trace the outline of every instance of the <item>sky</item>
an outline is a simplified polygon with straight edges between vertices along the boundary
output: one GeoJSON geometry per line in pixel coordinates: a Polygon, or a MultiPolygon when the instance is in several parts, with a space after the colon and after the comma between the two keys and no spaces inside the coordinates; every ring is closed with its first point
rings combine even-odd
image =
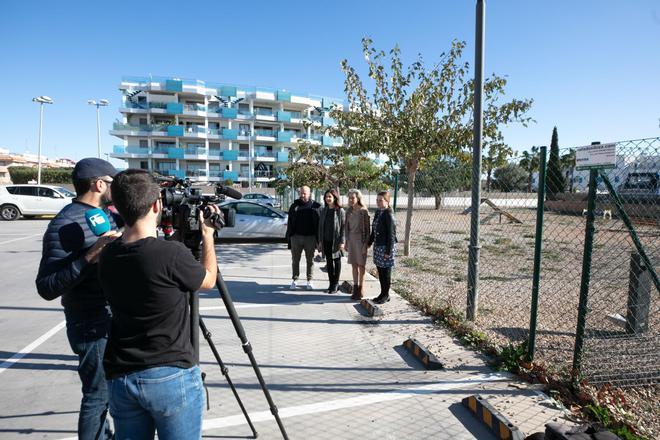
{"type": "MultiPolygon", "coordinates": [[[[3,0],[0,22],[0,146],[13,152],[36,154],[38,147],[39,107],[31,98],[41,95],[51,96],[55,103],[44,107],[43,152],[49,158],[67,157],[75,160],[96,155],[96,108],[86,104],[89,99],[109,99],[111,106],[101,109],[102,148],[105,154],[122,141],[108,134],[113,122],[121,117],[118,109],[121,98],[118,86],[123,76],[165,76],[293,90],[335,97],[344,97],[340,60],[346,59],[363,74],[366,65],[361,53],[361,38],[369,36],[377,48],[387,50],[398,44],[405,64],[410,64],[420,52],[430,67],[456,39],[467,41],[464,59],[474,65],[475,1],[466,0],[284,1],[223,2],[219,1],[67,1],[3,0]]],[[[529,114],[535,121],[526,128],[516,124],[503,128],[506,143],[519,152],[536,145],[549,145],[553,126],[557,126],[561,148],[587,145],[593,141],[610,142],[660,136],[660,0],[486,0],[485,72],[507,77],[507,98],[530,98],[535,101],[529,114]]]]}

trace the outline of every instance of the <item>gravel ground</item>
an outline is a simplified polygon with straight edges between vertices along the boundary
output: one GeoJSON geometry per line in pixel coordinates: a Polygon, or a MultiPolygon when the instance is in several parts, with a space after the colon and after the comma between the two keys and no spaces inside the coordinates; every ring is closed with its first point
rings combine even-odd
{"type": "MultiPolygon", "coordinates": [[[[633,419],[646,419],[642,425],[652,433],[660,433],[660,397],[657,386],[629,388],[633,384],[658,383],[660,379],[660,304],[657,291],[652,291],[648,330],[643,333],[630,335],[607,316],[617,313],[626,317],[628,297],[630,254],[634,247],[625,227],[619,219],[598,219],[596,224],[590,288],[582,362],[584,376],[594,384],[612,382],[625,387],[626,399],[636,403],[633,419]]],[[[510,213],[522,222],[511,223],[496,216],[481,226],[481,244],[478,327],[492,340],[500,344],[519,343],[527,339],[530,317],[535,231],[535,209],[509,209],[510,213]]],[[[536,362],[542,363],[550,372],[566,377],[571,367],[575,341],[585,229],[585,218],[547,212],[544,220],[542,266],[539,299],[536,362]]],[[[399,243],[397,264],[393,276],[395,286],[429,302],[450,306],[460,311],[465,310],[470,216],[456,209],[414,210],[411,238],[411,256],[403,257],[405,210],[399,210],[397,217],[399,243]]],[[[655,225],[635,224],[641,241],[652,257],[660,257],[660,229],[655,225]]],[[[482,219],[493,212],[483,208],[482,219]]]]}

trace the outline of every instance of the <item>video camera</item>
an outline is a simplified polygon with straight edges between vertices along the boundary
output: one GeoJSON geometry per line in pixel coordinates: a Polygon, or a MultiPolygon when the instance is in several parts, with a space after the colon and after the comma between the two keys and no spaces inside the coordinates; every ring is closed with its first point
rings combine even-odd
{"type": "Polygon", "coordinates": [[[215,184],[215,195],[203,195],[200,187],[195,188],[189,179],[161,178],[160,179],[163,212],[160,225],[166,239],[177,239],[185,244],[189,249],[197,249],[201,241],[201,233],[199,221],[199,213],[202,212],[205,219],[211,218],[211,222],[216,229],[235,226],[235,210],[227,208],[220,208],[222,214],[213,214],[209,206],[224,201],[227,196],[237,199],[241,198],[242,194],[230,187],[224,186],[218,183],[215,184]]]}

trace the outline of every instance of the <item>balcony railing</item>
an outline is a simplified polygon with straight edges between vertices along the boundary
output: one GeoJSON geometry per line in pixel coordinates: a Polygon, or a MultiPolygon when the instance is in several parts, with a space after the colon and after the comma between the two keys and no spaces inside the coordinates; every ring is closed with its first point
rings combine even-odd
{"type": "Polygon", "coordinates": [[[255,170],[253,176],[259,178],[270,178],[274,176],[274,175],[273,171],[267,170],[255,170]]]}
{"type": "Polygon", "coordinates": [[[272,151],[254,151],[254,156],[255,158],[266,157],[276,157],[277,155],[277,153],[272,151]]]}
{"type": "Polygon", "coordinates": [[[239,130],[238,135],[238,136],[249,137],[251,136],[251,131],[249,130],[239,130]]]}
{"type": "Polygon", "coordinates": [[[205,155],[208,153],[207,152],[206,148],[198,147],[187,147],[189,148],[185,148],[185,154],[190,155],[205,155]]]}
{"type": "Polygon", "coordinates": [[[218,157],[222,155],[222,150],[218,149],[210,149],[209,152],[209,156],[216,157],[218,157]]]}
{"type": "Polygon", "coordinates": [[[185,176],[188,177],[205,177],[207,174],[205,169],[189,169],[185,171],[185,176]]]}
{"type": "Polygon", "coordinates": [[[257,116],[266,116],[271,117],[275,116],[273,110],[269,110],[257,108],[254,108],[254,115],[257,116]]]}
{"type": "Polygon", "coordinates": [[[188,126],[184,127],[184,132],[188,134],[205,134],[207,133],[207,129],[203,126],[196,126],[190,125],[192,126],[188,126]]]}
{"type": "Polygon", "coordinates": [[[186,111],[201,112],[205,112],[207,111],[207,107],[203,105],[199,104],[184,104],[184,110],[186,111]]]}
{"type": "Polygon", "coordinates": [[[255,129],[254,132],[256,136],[260,136],[275,137],[276,135],[274,131],[273,130],[255,129]]]}

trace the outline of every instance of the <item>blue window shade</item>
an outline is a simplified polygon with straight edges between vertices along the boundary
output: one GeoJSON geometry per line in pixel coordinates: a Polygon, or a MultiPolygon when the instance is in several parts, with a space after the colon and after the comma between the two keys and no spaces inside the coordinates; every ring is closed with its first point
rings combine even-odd
{"type": "Polygon", "coordinates": [[[238,173],[234,171],[230,171],[226,170],[223,173],[223,178],[227,180],[228,179],[232,179],[230,180],[237,181],[238,179],[238,173]]]}
{"type": "Polygon", "coordinates": [[[278,90],[277,93],[277,100],[280,101],[290,102],[291,100],[291,93],[287,91],[282,90],[278,90]]]}
{"type": "Polygon", "coordinates": [[[113,154],[124,154],[125,152],[126,151],[124,146],[113,146],[113,154]]]}
{"type": "Polygon", "coordinates": [[[169,147],[167,156],[171,159],[183,159],[185,150],[182,148],[170,148],[169,147]]]}
{"type": "Polygon", "coordinates": [[[183,136],[184,130],[184,126],[171,125],[167,127],[167,132],[168,136],[183,136]]]}
{"type": "Polygon", "coordinates": [[[166,91],[177,92],[182,92],[183,90],[183,82],[180,80],[166,80],[166,88],[165,86],[166,91]]]}
{"type": "Polygon", "coordinates": [[[277,141],[280,142],[290,142],[292,137],[292,132],[280,131],[278,132],[277,133],[277,141]]]}
{"type": "Polygon", "coordinates": [[[221,109],[221,113],[222,117],[226,118],[233,119],[237,118],[238,110],[235,108],[228,108],[224,107],[221,109]]]}
{"type": "Polygon", "coordinates": [[[236,97],[237,95],[237,88],[232,86],[222,86],[220,90],[220,95],[224,97],[236,97]]]}
{"type": "Polygon", "coordinates": [[[281,122],[290,122],[291,120],[291,115],[289,112],[285,111],[278,111],[277,114],[277,120],[281,122]]]}
{"type": "Polygon", "coordinates": [[[183,113],[183,105],[182,103],[172,102],[168,102],[166,106],[166,109],[167,113],[174,114],[179,114],[183,113]]]}
{"type": "Polygon", "coordinates": [[[289,152],[287,151],[281,151],[277,152],[277,161],[280,162],[288,162],[289,158],[289,152]]]}
{"type": "Polygon", "coordinates": [[[223,129],[222,132],[222,137],[223,139],[232,140],[236,140],[238,136],[238,130],[236,129],[223,129]]]}
{"type": "Polygon", "coordinates": [[[222,156],[223,160],[231,161],[239,159],[238,158],[238,151],[236,150],[224,150],[226,151],[222,151],[222,156]]]}

